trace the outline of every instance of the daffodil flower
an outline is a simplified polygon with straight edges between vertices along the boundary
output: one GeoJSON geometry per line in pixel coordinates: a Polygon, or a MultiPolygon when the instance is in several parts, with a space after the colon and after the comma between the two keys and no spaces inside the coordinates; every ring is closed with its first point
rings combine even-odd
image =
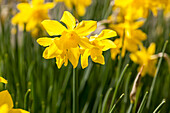
{"type": "Polygon", "coordinates": [[[147,73],[150,75],[154,76],[156,68],[155,66],[156,66],[157,61],[157,57],[151,57],[154,55],[155,51],[155,47],[156,47],[155,43],[151,43],[149,47],[148,48],[147,50],[145,47],[141,46],[141,50],[140,51],[136,51],[136,52],[130,54],[130,57],[132,61],[140,65],[139,70],[141,66],[144,66],[142,73],[142,77],[143,76],[147,73]]]}
{"type": "Polygon", "coordinates": [[[54,0],[57,2],[64,2],[68,9],[73,9],[74,6],[77,12],[79,14],[77,15],[84,16],[86,11],[86,7],[90,5],[92,2],[92,0],[54,0]]]}
{"type": "Polygon", "coordinates": [[[49,19],[48,12],[48,10],[54,7],[54,3],[44,3],[44,0],[32,0],[32,2],[30,3],[21,3],[17,5],[17,8],[20,12],[15,15],[12,19],[12,24],[18,24],[21,30],[22,29],[24,28],[24,24],[26,24],[26,30],[29,31],[35,30],[37,27],[41,27],[40,25],[41,21],[43,21],[45,19],[49,19]]]}
{"type": "Polygon", "coordinates": [[[3,91],[1,91],[0,94],[0,100],[1,98],[0,105],[0,113],[28,113],[30,112],[20,109],[14,109],[13,106],[14,106],[13,103],[11,96],[7,90],[3,91]]]}
{"type": "Polygon", "coordinates": [[[88,65],[88,57],[91,56],[92,61],[96,62],[97,63],[103,64],[104,66],[105,62],[103,54],[102,56],[102,51],[105,51],[111,48],[116,48],[116,46],[113,41],[112,41],[106,38],[109,38],[117,36],[117,33],[115,31],[107,29],[103,30],[99,35],[92,36],[90,37],[90,41],[93,46],[90,48],[82,48],[81,51],[81,62],[82,68],[86,68],[88,65]]]}
{"type": "Polygon", "coordinates": [[[117,45],[118,43],[119,45],[116,51],[112,51],[111,49],[111,54],[114,54],[111,56],[113,56],[112,58],[114,59],[116,55],[120,52],[118,49],[122,48],[122,57],[124,57],[126,50],[131,51],[129,52],[134,52],[138,50],[138,45],[142,45],[141,41],[146,40],[147,37],[145,33],[142,31],[138,29],[143,23],[144,22],[132,22],[126,21],[125,23],[121,23],[117,25],[110,25],[111,28],[117,31],[120,36],[120,37],[121,38],[116,40],[117,45]],[[123,45],[122,47],[122,40],[124,40],[123,45]]]}
{"type": "Polygon", "coordinates": [[[40,38],[36,41],[41,45],[46,47],[47,46],[48,46],[45,50],[43,54],[43,57],[46,59],[56,58],[56,63],[59,69],[61,67],[64,62],[65,66],[68,64],[68,60],[71,62],[74,68],[77,67],[80,54],[79,50],[79,46],[81,46],[85,48],[88,48],[90,44],[91,43],[87,40],[83,40],[85,39],[83,37],[88,35],[95,30],[96,30],[97,26],[97,22],[92,20],[84,21],[81,22],[76,25],[76,20],[72,15],[72,14],[67,11],[65,11],[60,21],[65,24],[66,25],[64,25],[57,21],[53,20],[44,20],[42,23],[42,24],[46,30],[49,35],[54,37],[56,38],[40,38]],[[59,36],[60,36],[60,38],[56,37],[59,36]]]}

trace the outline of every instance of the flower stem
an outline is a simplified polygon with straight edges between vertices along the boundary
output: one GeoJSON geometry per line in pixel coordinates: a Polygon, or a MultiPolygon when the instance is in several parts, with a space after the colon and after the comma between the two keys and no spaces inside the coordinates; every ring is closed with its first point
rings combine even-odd
{"type": "Polygon", "coordinates": [[[76,75],[76,71],[74,67],[73,72],[73,113],[78,113],[78,90],[77,92],[78,88],[78,76],[76,75]]]}
{"type": "MultiPolygon", "coordinates": [[[[147,109],[149,109],[151,101],[153,91],[156,81],[158,74],[159,70],[162,60],[163,57],[161,57],[159,60],[158,65],[156,70],[155,75],[153,79],[153,80],[150,90],[147,104],[147,109]]],[[[162,51],[163,55],[162,56],[163,56],[168,42],[167,40],[165,43],[162,51]]]]}

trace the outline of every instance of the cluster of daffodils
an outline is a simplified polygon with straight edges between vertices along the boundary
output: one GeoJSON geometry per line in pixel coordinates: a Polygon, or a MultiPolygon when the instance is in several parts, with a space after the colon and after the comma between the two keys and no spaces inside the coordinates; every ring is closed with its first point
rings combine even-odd
{"type": "MultiPolygon", "coordinates": [[[[14,106],[13,103],[12,98],[8,91],[6,90],[2,91],[0,93],[0,100],[1,98],[0,103],[0,113],[28,113],[30,112],[20,109],[14,109],[13,106],[14,106]]],[[[3,79],[5,78],[0,77],[0,82],[7,84],[7,80],[3,79]]]]}
{"type": "Polygon", "coordinates": [[[33,35],[33,36],[38,34],[38,33],[41,28],[41,24],[39,23],[45,19],[49,19],[48,12],[48,10],[54,7],[55,6],[54,3],[44,3],[44,0],[32,0],[32,2],[28,3],[21,3],[17,5],[17,9],[19,10],[19,14],[18,12],[12,19],[12,24],[15,25],[17,24],[22,31],[24,29],[24,25],[26,25],[26,31],[31,31],[33,35]]]}
{"type": "Polygon", "coordinates": [[[113,41],[112,41],[108,39],[117,35],[115,31],[107,29],[103,30],[99,35],[92,36],[89,38],[85,37],[95,31],[97,27],[97,22],[92,20],[82,21],[80,23],[76,23],[76,20],[70,12],[66,11],[65,11],[60,21],[60,22],[53,20],[43,20],[42,24],[50,36],[55,38],[43,37],[38,39],[37,41],[38,43],[46,48],[43,53],[43,57],[46,59],[56,58],[56,63],[59,69],[63,64],[67,66],[69,60],[75,69],[76,68],[78,64],[80,55],[81,55],[81,64],[82,68],[86,68],[88,65],[88,57],[91,56],[92,61],[97,62],[95,63],[105,64],[105,61],[102,52],[107,50],[111,48],[116,48],[116,46],[113,41]]]}
{"type": "Polygon", "coordinates": [[[124,57],[126,50],[130,52],[132,52],[131,53],[130,57],[132,61],[139,64],[140,65],[139,69],[141,66],[145,66],[144,67],[142,74],[143,76],[147,73],[150,75],[154,75],[155,71],[155,66],[157,62],[157,58],[151,56],[154,56],[155,49],[155,45],[153,42],[151,45],[148,49],[148,50],[143,46],[142,41],[146,40],[147,39],[147,35],[140,29],[138,28],[142,27],[144,22],[148,15],[150,9],[152,11],[154,16],[158,16],[157,15],[158,10],[163,10],[166,15],[170,12],[169,8],[170,6],[170,0],[137,0],[139,1],[133,0],[115,0],[114,3],[112,10],[113,8],[113,14],[108,18],[109,22],[109,27],[117,32],[120,37],[120,38],[115,39],[114,42],[117,46],[116,48],[111,49],[111,55],[112,59],[115,59],[117,55],[121,52],[122,57],[124,57]],[[147,67],[152,67],[152,69],[151,69],[147,67]],[[121,49],[122,51],[119,50],[121,49]]]}
{"type": "Polygon", "coordinates": [[[54,0],[57,2],[64,2],[68,9],[73,9],[74,6],[76,10],[76,12],[79,14],[77,15],[84,16],[86,11],[86,7],[90,5],[92,2],[92,0],[54,0]]]}

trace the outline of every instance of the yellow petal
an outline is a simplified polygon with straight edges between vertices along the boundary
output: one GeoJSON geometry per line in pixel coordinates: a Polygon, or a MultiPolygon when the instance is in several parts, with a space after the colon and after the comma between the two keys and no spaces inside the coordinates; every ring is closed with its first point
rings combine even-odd
{"type": "Polygon", "coordinates": [[[63,60],[60,56],[58,57],[56,57],[56,62],[58,69],[60,69],[64,62],[64,58],[63,60]]]}
{"type": "Polygon", "coordinates": [[[8,113],[9,109],[7,104],[3,104],[5,105],[0,106],[0,113],[8,113]]]}
{"type": "Polygon", "coordinates": [[[58,21],[52,20],[44,20],[42,23],[42,24],[50,36],[59,35],[61,35],[63,31],[67,31],[66,27],[65,27],[60,23],[58,21]]]}
{"type": "Polygon", "coordinates": [[[27,3],[21,3],[17,5],[17,9],[21,10],[19,11],[30,9],[31,7],[31,5],[27,3]]]}
{"type": "Polygon", "coordinates": [[[96,30],[97,26],[97,22],[95,21],[90,20],[88,21],[83,21],[79,23],[75,29],[75,32],[80,36],[86,36],[90,34],[92,32],[96,30]]]}
{"type": "Polygon", "coordinates": [[[101,50],[104,51],[105,51],[112,48],[116,48],[117,47],[115,43],[113,41],[106,39],[104,40],[101,41],[101,42],[104,46],[105,47],[101,50]]]}
{"type": "Polygon", "coordinates": [[[151,43],[147,50],[147,51],[149,55],[153,55],[155,52],[156,44],[155,43],[151,43]]]}
{"type": "Polygon", "coordinates": [[[7,80],[3,79],[5,78],[0,77],[0,82],[7,84],[8,83],[7,80]]]}
{"type": "Polygon", "coordinates": [[[85,49],[89,48],[89,49],[93,47],[93,45],[92,45],[87,37],[81,37],[80,40],[79,45],[83,48],[87,48],[85,49]]]}
{"type": "Polygon", "coordinates": [[[85,49],[84,53],[81,55],[81,65],[83,69],[87,67],[88,65],[88,58],[90,55],[90,53],[88,49],[85,49]]]}
{"type": "Polygon", "coordinates": [[[72,14],[70,12],[66,11],[64,11],[64,13],[60,21],[61,21],[66,24],[66,25],[68,29],[73,30],[76,25],[76,21],[72,14]]]}
{"type": "Polygon", "coordinates": [[[80,52],[79,53],[79,48],[78,47],[76,48],[72,48],[68,50],[68,58],[71,63],[73,66],[73,68],[76,68],[78,64],[79,60],[80,52]]]}
{"type": "Polygon", "coordinates": [[[37,39],[37,43],[45,47],[51,45],[53,43],[54,39],[55,38],[49,38],[45,37],[47,38],[44,37],[42,38],[37,39]]]}
{"type": "Polygon", "coordinates": [[[76,8],[76,9],[78,13],[78,15],[83,16],[84,16],[86,11],[86,7],[82,4],[78,4],[76,8]]]}
{"type": "Polygon", "coordinates": [[[106,30],[102,30],[102,31],[98,36],[96,39],[98,40],[102,40],[108,38],[114,37],[118,35],[117,34],[115,31],[108,29],[104,29],[106,30]]]}
{"type": "Polygon", "coordinates": [[[56,5],[53,3],[47,2],[49,3],[46,3],[43,7],[47,9],[50,9],[54,7],[56,5]]]}
{"type": "Polygon", "coordinates": [[[70,32],[63,32],[61,38],[60,36],[60,40],[62,44],[61,45],[62,47],[61,48],[65,49],[76,48],[77,47],[79,42],[80,42],[80,37],[77,35],[78,34],[73,31],[70,32]]]}
{"type": "Polygon", "coordinates": [[[120,52],[119,48],[112,48],[111,51],[111,57],[114,61],[116,57],[120,52]]]}
{"type": "Polygon", "coordinates": [[[139,59],[138,58],[136,55],[137,54],[132,53],[129,55],[131,60],[136,63],[137,63],[139,59]]]}
{"type": "Polygon", "coordinates": [[[104,65],[105,63],[104,56],[102,55],[100,55],[93,58],[92,56],[92,61],[95,61],[93,62],[98,63],[104,65]]]}
{"type": "Polygon", "coordinates": [[[13,107],[13,102],[11,96],[7,90],[3,91],[1,91],[0,94],[0,100],[1,98],[0,102],[0,106],[5,105],[3,104],[7,104],[8,105],[8,109],[12,109],[13,107]]]}
{"type": "Polygon", "coordinates": [[[20,109],[12,109],[8,112],[11,113],[28,113],[30,112],[20,109]]]}

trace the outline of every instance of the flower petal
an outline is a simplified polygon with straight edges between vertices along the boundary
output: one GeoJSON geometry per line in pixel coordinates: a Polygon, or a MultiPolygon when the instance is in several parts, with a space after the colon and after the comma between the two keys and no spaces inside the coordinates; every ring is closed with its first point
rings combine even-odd
{"type": "Polygon", "coordinates": [[[108,38],[114,37],[118,35],[117,34],[115,31],[108,29],[104,29],[106,30],[102,30],[102,31],[98,36],[96,39],[98,40],[102,40],[108,38]]]}
{"type": "Polygon", "coordinates": [[[113,41],[106,39],[104,40],[101,41],[101,42],[104,46],[105,47],[101,50],[104,51],[105,51],[111,48],[116,48],[117,47],[115,43],[113,41]]]}
{"type": "Polygon", "coordinates": [[[81,55],[81,65],[83,69],[87,67],[88,65],[88,58],[90,55],[89,49],[85,49],[84,53],[81,55]]]}
{"type": "Polygon", "coordinates": [[[87,48],[85,49],[89,48],[89,49],[93,47],[93,45],[92,45],[87,37],[81,37],[80,40],[79,45],[83,48],[87,48]]]}
{"type": "Polygon", "coordinates": [[[59,35],[61,35],[63,31],[67,31],[66,27],[65,27],[60,23],[58,21],[52,20],[44,20],[42,23],[42,24],[50,36],[59,35]]]}
{"type": "Polygon", "coordinates": [[[95,21],[90,20],[88,21],[83,21],[79,23],[75,29],[75,32],[80,36],[86,36],[90,34],[92,32],[96,30],[97,26],[97,22],[95,21]]]}
{"type": "Polygon", "coordinates": [[[76,21],[74,17],[70,12],[66,11],[64,11],[64,13],[60,21],[64,22],[66,25],[68,29],[73,30],[76,25],[76,21]]]}
{"type": "Polygon", "coordinates": [[[30,112],[20,109],[12,109],[8,112],[11,113],[28,113],[30,112]]]}
{"type": "Polygon", "coordinates": [[[71,63],[72,63],[74,69],[75,68],[76,68],[78,64],[79,60],[80,52],[79,53],[79,48],[78,47],[76,48],[72,48],[68,50],[68,58],[71,63]]]}
{"type": "Polygon", "coordinates": [[[50,38],[45,37],[37,39],[37,43],[45,47],[51,45],[53,43],[54,39],[55,38],[50,38]]]}
{"type": "Polygon", "coordinates": [[[13,102],[11,96],[7,90],[3,91],[0,92],[0,97],[1,101],[0,102],[0,106],[3,106],[1,105],[7,104],[8,105],[8,109],[12,109],[13,107],[13,102]]]}
{"type": "Polygon", "coordinates": [[[156,44],[155,43],[151,43],[147,50],[147,51],[149,55],[153,55],[155,52],[156,44]]]}
{"type": "Polygon", "coordinates": [[[0,82],[7,84],[8,83],[7,80],[6,80],[2,77],[0,77],[0,82]]]}

